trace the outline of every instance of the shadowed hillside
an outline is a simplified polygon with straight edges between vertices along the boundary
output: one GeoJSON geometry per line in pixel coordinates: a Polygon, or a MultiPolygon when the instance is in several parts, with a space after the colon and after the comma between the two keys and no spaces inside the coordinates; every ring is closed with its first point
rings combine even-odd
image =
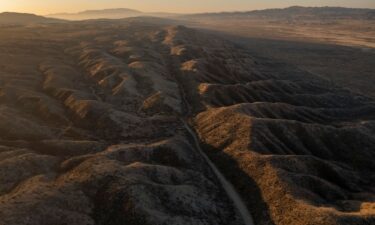
{"type": "Polygon", "coordinates": [[[375,24],[373,19],[374,9],[358,9],[327,7],[292,7],[284,9],[274,9],[246,12],[198,14],[186,17],[194,27],[201,28],[231,40],[247,48],[251,54],[273,59],[273,60],[296,66],[302,70],[308,71],[331,82],[342,86],[358,93],[374,97],[375,93],[373,86],[375,70],[372,63],[375,59],[375,24]]]}
{"type": "Polygon", "coordinates": [[[33,14],[19,13],[7,12],[3,12],[5,13],[0,13],[0,24],[22,24],[41,23],[58,23],[63,22],[63,21],[56,19],[39,16],[33,14]]]}
{"type": "Polygon", "coordinates": [[[353,8],[331,7],[310,7],[292,6],[292,7],[280,9],[270,9],[250,11],[238,12],[207,13],[187,15],[191,18],[208,19],[219,19],[223,17],[228,18],[261,18],[284,19],[338,19],[366,19],[371,20],[375,19],[375,9],[363,9],[353,8]]]}
{"type": "Polygon", "coordinates": [[[98,20],[38,26],[18,26],[0,27],[0,224],[13,225],[65,224],[76,225],[195,225],[199,224],[220,225],[251,225],[253,220],[255,225],[354,225],[375,223],[375,100],[350,91],[294,66],[254,55],[244,48],[216,36],[185,27],[167,24],[167,20],[144,18],[118,20],[98,20]]]}

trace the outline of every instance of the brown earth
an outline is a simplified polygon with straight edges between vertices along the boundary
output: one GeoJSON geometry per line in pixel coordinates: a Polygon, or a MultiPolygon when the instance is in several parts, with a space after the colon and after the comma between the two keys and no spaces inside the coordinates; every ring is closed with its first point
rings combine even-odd
{"type": "Polygon", "coordinates": [[[0,224],[14,225],[53,224],[211,224],[226,225],[244,224],[239,213],[221,186],[219,181],[195,147],[195,143],[184,127],[183,121],[189,121],[199,136],[203,149],[238,190],[254,218],[255,224],[295,225],[322,224],[373,224],[375,220],[375,166],[375,126],[374,119],[375,105],[373,99],[351,92],[295,67],[254,56],[229,42],[182,26],[170,26],[154,21],[139,19],[114,21],[88,21],[63,24],[1,27],[0,35],[0,224]]]}
{"type": "Polygon", "coordinates": [[[246,48],[252,56],[263,57],[298,67],[302,70],[307,71],[328,80],[329,81],[358,93],[370,96],[375,98],[375,92],[372,84],[375,82],[375,69],[374,65],[375,57],[375,25],[374,20],[349,18],[324,18],[317,16],[310,18],[273,18],[269,16],[263,17],[245,17],[239,13],[229,17],[219,14],[213,18],[207,15],[194,18],[190,18],[191,26],[222,36],[246,48]]]}

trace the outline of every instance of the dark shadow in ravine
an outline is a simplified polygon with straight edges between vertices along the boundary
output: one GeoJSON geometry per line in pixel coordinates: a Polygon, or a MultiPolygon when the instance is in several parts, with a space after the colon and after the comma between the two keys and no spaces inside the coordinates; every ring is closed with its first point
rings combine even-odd
{"type": "Polygon", "coordinates": [[[255,58],[267,58],[276,61],[282,62],[296,67],[330,81],[338,85],[349,89],[355,92],[363,94],[371,97],[375,97],[375,92],[371,84],[375,82],[373,62],[375,59],[375,48],[356,46],[346,46],[333,43],[313,41],[309,40],[294,40],[293,38],[285,39],[279,39],[266,36],[262,38],[239,34],[229,30],[214,30],[216,28],[198,27],[199,31],[211,34],[229,41],[237,45],[242,49],[247,51],[255,58]]]}
{"type": "Polygon", "coordinates": [[[262,193],[256,182],[247,174],[242,170],[238,166],[238,162],[230,156],[224,153],[220,150],[216,149],[208,144],[200,143],[201,147],[209,157],[213,161],[220,171],[231,183],[236,189],[236,190],[246,205],[253,218],[255,225],[276,225],[272,218],[268,205],[263,198],[262,193]]]}

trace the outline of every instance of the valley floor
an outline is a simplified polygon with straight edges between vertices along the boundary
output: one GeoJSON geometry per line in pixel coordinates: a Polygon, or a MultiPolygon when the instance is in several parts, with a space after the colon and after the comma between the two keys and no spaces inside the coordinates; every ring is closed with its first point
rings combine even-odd
{"type": "Polygon", "coordinates": [[[375,81],[375,68],[374,64],[375,58],[375,27],[371,20],[317,20],[307,21],[305,20],[297,21],[257,19],[225,19],[209,20],[202,19],[198,22],[192,23],[190,25],[218,35],[244,46],[250,51],[250,54],[264,57],[292,65],[326,79],[341,86],[362,94],[375,97],[374,89],[372,85],[375,81]]]}

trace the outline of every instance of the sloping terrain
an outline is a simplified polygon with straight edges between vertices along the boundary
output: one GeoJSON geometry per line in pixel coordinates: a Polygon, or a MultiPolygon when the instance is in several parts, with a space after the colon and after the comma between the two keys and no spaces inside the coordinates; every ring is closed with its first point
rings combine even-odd
{"type": "Polygon", "coordinates": [[[116,19],[129,17],[140,16],[143,14],[141,11],[131,9],[123,8],[120,8],[116,9],[94,10],[88,10],[76,13],[60,13],[47,15],[54,18],[57,18],[70,20],[101,19],[105,18],[108,19],[116,19]]]}
{"type": "Polygon", "coordinates": [[[186,16],[191,18],[220,19],[224,17],[229,18],[264,18],[297,20],[316,19],[328,20],[335,19],[362,19],[371,20],[375,19],[375,9],[357,8],[331,7],[312,7],[292,6],[287,8],[280,8],[260,10],[237,12],[232,12],[210,13],[191,14],[186,16]]]}
{"type": "Polygon", "coordinates": [[[148,16],[151,17],[169,17],[176,16],[178,15],[173,13],[155,12],[144,12],[132,9],[124,8],[116,8],[112,9],[92,10],[88,10],[76,13],[63,13],[51,14],[47,16],[60,19],[73,20],[80,20],[101,19],[120,19],[132,17],[148,16]]]}
{"type": "Polygon", "coordinates": [[[108,28],[108,24],[99,25],[94,24],[65,25],[40,28],[5,28],[0,33],[1,80],[0,159],[0,224],[14,225],[29,224],[212,224],[243,224],[237,211],[209,167],[201,157],[191,141],[178,116],[182,114],[181,99],[178,86],[173,77],[173,67],[169,58],[169,47],[162,44],[164,30],[156,26],[128,23],[108,28]]]}
{"type": "Polygon", "coordinates": [[[0,13],[0,25],[5,24],[10,24],[17,25],[22,24],[49,23],[59,23],[63,22],[62,20],[35,15],[33,14],[23,13],[3,12],[4,13],[0,13]]]}
{"type": "Polygon", "coordinates": [[[226,41],[180,26],[168,26],[134,20],[71,23],[37,27],[3,27],[0,33],[0,224],[14,225],[65,224],[157,224],[225,225],[250,224],[222,184],[222,180],[199,150],[204,151],[236,188],[254,218],[255,224],[297,225],[312,224],[374,224],[375,144],[374,101],[370,98],[354,94],[292,67],[253,57],[247,52],[226,41]],[[196,131],[199,143],[187,123],[196,131]]]}
{"type": "Polygon", "coordinates": [[[240,44],[250,50],[252,56],[260,56],[296,66],[301,69],[322,77],[334,83],[354,91],[375,98],[375,92],[373,88],[375,70],[373,64],[375,57],[375,22],[367,15],[374,14],[375,9],[358,9],[327,7],[292,7],[283,9],[274,9],[246,12],[196,14],[185,18],[193,22],[189,25],[198,28],[202,28],[218,35],[224,36],[232,41],[240,44]]]}
{"type": "Polygon", "coordinates": [[[352,93],[312,75],[289,66],[251,57],[244,51],[237,49],[227,43],[211,40],[203,45],[204,36],[189,30],[181,28],[171,34],[171,45],[178,50],[174,52],[182,62],[181,66],[184,89],[188,100],[198,114],[193,121],[204,148],[238,189],[247,202],[257,224],[374,224],[374,169],[373,160],[375,155],[374,114],[375,106],[372,99],[352,93]],[[201,45],[206,47],[203,51],[199,51],[201,45]],[[182,38],[189,36],[188,40],[182,38]]]}

